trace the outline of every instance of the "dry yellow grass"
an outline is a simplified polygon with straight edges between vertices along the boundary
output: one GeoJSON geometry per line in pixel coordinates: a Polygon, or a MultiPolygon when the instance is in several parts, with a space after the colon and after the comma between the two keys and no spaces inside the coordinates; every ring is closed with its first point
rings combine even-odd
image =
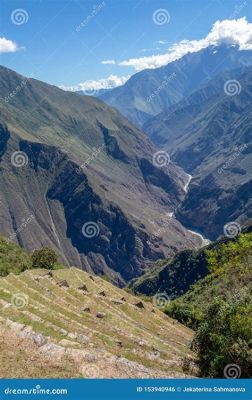
{"type": "MultiPolygon", "coordinates": [[[[149,302],[142,301],[142,309],[136,306],[140,299],[100,278],[74,268],[69,269],[54,271],[51,277],[46,270],[29,270],[17,276],[10,274],[7,278],[0,278],[0,330],[7,327],[17,331],[14,336],[3,335],[1,341],[3,350],[1,364],[5,364],[5,358],[11,359],[9,377],[46,377],[108,377],[185,377],[180,364],[185,357],[195,357],[188,347],[194,332],[166,316],[149,302]],[[60,363],[53,359],[53,351],[45,346],[37,348],[29,337],[38,332],[47,337],[48,343],[61,346],[60,363]],[[25,337],[33,346],[20,341],[15,336],[25,332],[28,327],[30,333],[25,337]],[[30,357],[36,357],[30,366],[30,357]],[[13,345],[8,340],[14,340],[13,345]],[[84,286],[87,290],[79,289],[84,286]],[[96,317],[100,313],[102,318],[96,317]]],[[[8,372],[3,370],[1,376],[7,376],[8,372]]]]}

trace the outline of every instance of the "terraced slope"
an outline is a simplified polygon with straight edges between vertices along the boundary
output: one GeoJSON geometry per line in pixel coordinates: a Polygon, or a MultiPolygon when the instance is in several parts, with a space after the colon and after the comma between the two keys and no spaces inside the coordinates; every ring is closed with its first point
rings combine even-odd
{"type": "MultiPolygon", "coordinates": [[[[36,345],[36,352],[45,357],[45,364],[53,359],[61,360],[77,366],[75,376],[94,377],[184,377],[181,366],[182,359],[186,356],[193,357],[188,345],[192,338],[194,332],[166,316],[158,309],[153,307],[152,303],[147,303],[116,287],[104,280],[75,268],[50,272],[43,270],[28,270],[19,275],[12,274],[0,279],[1,330],[9,329],[17,333],[17,337],[36,345]]],[[[17,354],[16,363],[20,361],[18,355],[19,347],[14,347],[13,354],[17,354]]],[[[60,367],[57,376],[67,376],[60,367]]],[[[29,371],[27,375],[31,376],[33,372],[29,371]]],[[[15,375],[16,368],[11,376],[15,375]]]]}

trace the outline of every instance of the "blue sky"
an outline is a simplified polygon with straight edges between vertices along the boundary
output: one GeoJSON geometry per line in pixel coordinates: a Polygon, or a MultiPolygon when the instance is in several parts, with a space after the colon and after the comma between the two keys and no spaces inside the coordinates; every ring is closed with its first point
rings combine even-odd
{"type": "Polygon", "coordinates": [[[16,52],[0,52],[0,63],[24,75],[33,77],[56,85],[73,86],[88,80],[97,80],[111,76],[127,77],[143,67],[141,63],[127,63],[128,60],[165,54],[170,46],[183,40],[199,40],[206,37],[217,20],[236,19],[246,16],[248,21],[252,21],[252,0],[194,0],[155,0],[151,1],[145,0],[124,1],[120,0],[99,0],[95,1],[79,0],[35,0],[23,1],[1,0],[0,11],[0,38],[5,38],[17,44],[16,52]],[[165,23],[155,23],[153,15],[155,11],[160,9],[164,10],[165,23]],[[20,20],[15,20],[15,11],[21,9],[23,13],[24,23],[19,24],[20,20]],[[110,60],[110,64],[101,63],[110,60]],[[120,65],[120,63],[126,61],[126,65],[120,65]]]}

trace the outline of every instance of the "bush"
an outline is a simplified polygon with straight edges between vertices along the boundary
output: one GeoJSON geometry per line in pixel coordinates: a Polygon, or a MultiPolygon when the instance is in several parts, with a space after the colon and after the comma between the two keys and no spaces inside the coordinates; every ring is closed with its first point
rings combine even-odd
{"type": "Polygon", "coordinates": [[[215,299],[208,309],[202,320],[199,328],[196,334],[192,345],[193,349],[197,351],[199,358],[199,365],[202,376],[221,378],[225,377],[224,370],[229,364],[236,364],[241,374],[241,378],[247,378],[252,376],[252,355],[250,345],[252,338],[251,298],[246,296],[235,303],[230,304],[219,298],[215,299]]]}
{"type": "Polygon", "coordinates": [[[37,268],[54,269],[58,259],[58,257],[55,251],[49,248],[42,248],[34,251],[32,255],[32,266],[33,268],[37,268]]]}

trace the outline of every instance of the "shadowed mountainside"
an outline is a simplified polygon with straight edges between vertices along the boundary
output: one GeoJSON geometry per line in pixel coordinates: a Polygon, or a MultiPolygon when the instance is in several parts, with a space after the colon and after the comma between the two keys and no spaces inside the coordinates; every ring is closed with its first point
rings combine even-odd
{"type": "Polygon", "coordinates": [[[172,253],[178,249],[200,245],[200,240],[182,227],[176,220],[167,218],[165,213],[174,211],[185,195],[184,187],[188,178],[184,171],[171,163],[162,169],[153,165],[152,158],[156,150],[144,134],[133,126],[116,111],[107,106],[98,99],[66,92],[55,87],[32,79],[28,79],[1,66],[0,71],[1,104],[0,109],[0,148],[1,188],[0,197],[1,205],[0,214],[1,232],[29,250],[43,246],[54,247],[62,256],[62,261],[67,265],[81,266],[85,270],[107,275],[117,283],[121,284],[142,272],[151,261],[172,253]],[[83,232],[83,224],[91,222],[91,229],[83,232]]]}

